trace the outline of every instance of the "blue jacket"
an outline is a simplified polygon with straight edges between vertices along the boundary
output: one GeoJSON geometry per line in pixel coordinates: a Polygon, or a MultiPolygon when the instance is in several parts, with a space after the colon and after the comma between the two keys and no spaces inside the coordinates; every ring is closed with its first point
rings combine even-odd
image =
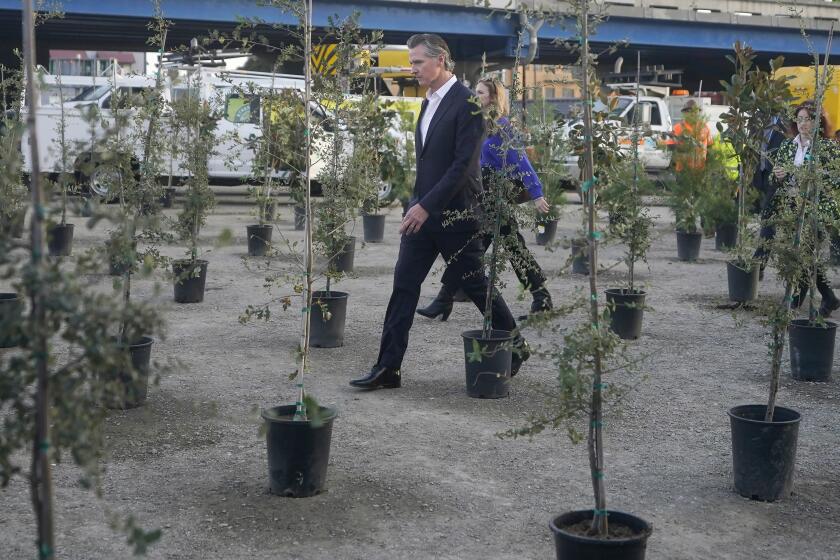
{"type": "MultiPolygon", "coordinates": [[[[419,203],[430,215],[422,227],[428,231],[442,231],[446,211],[460,211],[476,208],[481,189],[480,154],[484,131],[483,118],[470,90],[460,82],[456,82],[441,101],[428,128],[425,143],[421,142],[420,129],[421,114],[415,131],[416,177],[411,205],[419,203]]],[[[460,220],[447,226],[446,231],[473,231],[477,229],[475,220],[460,220]]]]}
{"type": "Polygon", "coordinates": [[[530,198],[534,200],[543,196],[543,189],[535,171],[523,150],[518,144],[515,133],[506,117],[501,117],[497,122],[499,126],[496,132],[488,136],[482,146],[480,163],[482,167],[490,167],[496,170],[508,169],[515,176],[521,179],[528,191],[530,198]],[[506,139],[508,148],[504,154],[503,145],[506,139]]]}

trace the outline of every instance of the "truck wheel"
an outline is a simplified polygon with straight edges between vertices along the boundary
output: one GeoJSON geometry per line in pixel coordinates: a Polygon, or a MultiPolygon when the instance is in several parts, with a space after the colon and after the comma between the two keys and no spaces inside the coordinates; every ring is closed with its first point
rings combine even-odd
{"type": "Polygon", "coordinates": [[[91,194],[108,201],[116,197],[118,193],[121,178],[119,169],[114,164],[99,161],[86,179],[87,186],[91,194]]]}

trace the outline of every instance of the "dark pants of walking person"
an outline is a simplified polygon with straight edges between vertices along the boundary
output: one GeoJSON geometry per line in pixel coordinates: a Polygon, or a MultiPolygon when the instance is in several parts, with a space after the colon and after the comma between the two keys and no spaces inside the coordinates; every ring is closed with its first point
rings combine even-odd
{"type": "MultiPolygon", "coordinates": [[[[431,232],[421,229],[417,234],[403,235],[394,274],[394,286],[386,313],[377,366],[396,370],[400,368],[408,344],[409,334],[423,283],[439,253],[448,261],[447,271],[455,289],[461,288],[484,314],[487,279],[483,272],[481,258],[484,251],[481,241],[473,232],[431,232]]],[[[516,327],[515,320],[501,295],[496,294],[492,301],[492,325],[494,329],[513,331],[516,327]]]]}
{"type": "MultiPolygon", "coordinates": [[[[546,277],[530,250],[529,250],[516,222],[511,223],[503,226],[500,231],[502,237],[515,236],[515,243],[507,247],[508,253],[512,267],[520,283],[525,286],[531,291],[533,298],[531,313],[552,309],[552,303],[549,291],[545,286],[546,277]]],[[[416,310],[418,314],[431,318],[441,315],[443,320],[447,319],[452,309],[452,304],[457,288],[457,271],[447,267],[442,279],[442,286],[434,301],[425,308],[416,310]]],[[[482,253],[486,252],[492,243],[493,236],[489,234],[482,237],[481,241],[482,253]]]]}

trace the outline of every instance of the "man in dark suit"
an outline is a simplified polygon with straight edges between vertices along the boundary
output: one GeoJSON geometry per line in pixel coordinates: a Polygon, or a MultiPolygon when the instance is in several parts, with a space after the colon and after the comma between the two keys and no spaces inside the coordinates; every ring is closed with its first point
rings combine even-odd
{"type": "Polygon", "coordinates": [[[760,207],[762,224],[759,235],[759,243],[753,257],[760,262],[760,277],[762,280],[769,255],[768,243],[775,237],[775,228],[772,224],[772,220],[774,208],[771,203],[778,184],[775,179],[772,172],[777,151],[785,137],[784,128],[780,118],[776,116],[764,133],[764,140],[762,144],[760,160],[753,177],[753,185],[760,193],[760,207]]]}
{"type": "MultiPolygon", "coordinates": [[[[478,227],[475,220],[462,219],[448,223],[446,213],[476,209],[481,188],[480,154],[484,133],[483,118],[470,90],[458,81],[452,73],[454,67],[448,47],[440,36],[429,34],[417,34],[408,39],[409,59],[413,73],[420,85],[428,88],[415,133],[416,165],[417,169],[413,196],[399,230],[402,235],[398,259],[395,268],[393,289],[386,313],[378,358],[370,372],[350,382],[352,386],[366,389],[397,388],[401,385],[400,370],[423,281],[440,253],[448,262],[447,277],[459,284],[483,314],[487,281],[481,265],[482,247],[476,235],[478,227]]],[[[515,331],[516,323],[501,295],[495,296],[492,303],[493,329],[515,331]]],[[[515,375],[529,354],[527,345],[517,333],[510,375],[515,375]]]]}

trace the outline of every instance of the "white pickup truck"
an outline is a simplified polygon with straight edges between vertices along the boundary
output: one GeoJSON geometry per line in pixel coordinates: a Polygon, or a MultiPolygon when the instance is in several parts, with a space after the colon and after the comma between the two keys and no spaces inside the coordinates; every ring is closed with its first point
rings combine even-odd
{"type": "MultiPolygon", "coordinates": [[[[115,107],[110,106],[114,91],[137,94],[154,86],[155,80],[147,76],[117,77],[115,84],[104,83],[87,89],[64,103],[37,107],[37,131],[41,172],[53,174],[62,172],[65,164],[71,172],[79,173],[79,179],[95,195],[108,196],[115,170],[110,168],[106,158],[99,157],[91,147],[104,137],[113,124],[115,107]],[[65,144],[69,153],[68,161],[63,162],[59,138],[60,122],[64,118],[65,144]],[[92,104],[98,108],[98,119],[89,123],[84,116],[92,104]],[[87,176],[81,175],[85,160],[93,160],[94,166],[87,176]]],[[[208,161],[208,173],[211,180],[230,180],[245,181],[251,178],[254,150],[250,145],[261,133],[259,123],[260,115],[250,113],[261,110],[258,103],[244,103],[248,111],[242,111],[243,99],[234,92],[234,85],[230,79],[204,78],[200,97],[211,103],[217,118],[215,149],[208,161]]],[[[171,170],[174,177],[182,177],[187,174],[181,156],[170,160],[165,154],[163,170],[171,170]]],[[[302,80],[289,77],[276,77],[271,83],[272,88],[302,89],[302,80]]],[[[187,94],[185,85],[163,87],[164,96],[167,101],[187,94]]],[[[315,156],[310,172],[314,180],[325,166],[325,158],[315,156]]],[[[169,123],[169,111],[165,109],[162,118],[162,134],[173,134],[169,123]]],[[[25,173],[31,171],[31,151],[23,149],[25,173]]],[[[250,79],[258,88],[269,87],[264,77],[250,79]]],[[[141,143],[137,142],[133,147],[133,156],[138,162],[141,157],[141,143]]],[[[314,118],[325,118],[323,110],[313,107],[314,118]]],[[[22,140],[25,149],[30,143],[30,136],[27,130],[22,140]]],[[[281,170],[275,173],[276,178],[285,179],[290,173],[281,170]]]]}
{"type": "MultiPolygon", "coordinates": [[[[667,170],[671,161],[671,152],[663,145],[672,132],[673,124],[667,103],[662,98],[650,96],[642,96],[638,98],[628,95],[614,98],[610,109],[599,101],[594,104],[594,111],[608,113],[607,120],[619,129],[618,136],[622,151],[629,153],[632,149],[633,123],[636,118],[640,124],[639,155],[646,170],[650,173],[657,173],[667,170]],[[637,111],[641,111],[637,118],[637,111]]],[[[580,169],[577,155],[566,156],[565,166],[568,176],[577,182],[580,176],[580,169]]],[[[564,134],[568,135],[574,127],[580,126],[580,120],[566,125],[564,134]]]]}

